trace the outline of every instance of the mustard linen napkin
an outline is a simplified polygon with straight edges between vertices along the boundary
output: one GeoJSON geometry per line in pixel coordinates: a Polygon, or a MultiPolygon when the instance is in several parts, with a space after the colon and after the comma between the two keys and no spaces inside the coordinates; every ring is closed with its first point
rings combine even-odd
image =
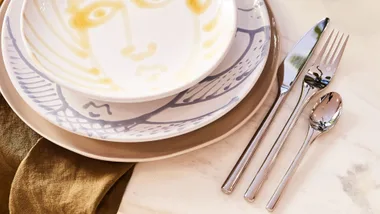
{"type": "Polygon", "coordinates": [[[134,163],[115,163],[96,160],[85,157],[64,149],[40,137],[24,124],[11,110],[4,99],[0,95],[0,132],[1,136],[0,143],[0,213],[31,214],[59,214],[63,213],[76,214],[99,213],[104,214],[117,213],[122,197],[133,171],[134,163]]]}
{"type": "Polygon", "coordinates": [[[22,122],[12,111],[2,96],[0,94],[0,213],[4,214],[8,213],[8,202],[11,184],[14,176],[18,167],[25,156],[32,147],[37,141],[40,137],[22,122]]]}
{"type": "Polygon", "coordinates": [[[116,163],[102,161],[91,159],[85,157],[64,149],[44,139],[37,143],[21,163],[17,171],[11,187],[10,202],[10,209],[11,213],[82,213],[113,213],[117,213],[118,208],[128,181],[131,177],[134,164],[116,163]]]}

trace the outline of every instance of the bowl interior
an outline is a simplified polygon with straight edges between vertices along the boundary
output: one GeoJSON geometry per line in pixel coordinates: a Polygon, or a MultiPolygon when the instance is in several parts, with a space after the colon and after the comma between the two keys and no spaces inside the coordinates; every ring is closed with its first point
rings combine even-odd
{"type": "Polygon", "coordinates": [[[34,64],[51,79],[66,88],[82,93],[87,96],[96,99],[114,102],[137,102],[163,98],[177,93],[196,84],[212,72],[225,56],[230,46],[236,30],[236,6],[234,0],[185,0],[160,0],[156,1],[146,0],[79,1],[61,0],[25,0],[23,7],[23,18],[21,22],[24,43],[34,64]]]}

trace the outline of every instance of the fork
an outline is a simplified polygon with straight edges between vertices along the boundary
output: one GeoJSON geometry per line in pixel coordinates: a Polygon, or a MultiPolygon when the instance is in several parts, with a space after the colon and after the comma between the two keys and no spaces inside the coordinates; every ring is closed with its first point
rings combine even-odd
{"type": "Polygon", "coordinates": [[[339,31],[334,36],[334,29],[330,34],[312,66],[308,69],[303,80],[302,89],[300,96],[297,102],[296,106],[265,159],[256,175],[252,181],[245,194],[244,197],[248,202],[253,202],[259,190],[264,182],[276,159],[285,141],[300,115],[302,111],[312,97],[320,92],[328,86],[334,75],[337,69],[342,57],[350,35],[341,34],[339,31]],[[332,44],[328,47],[332,40],[332,44]]]}

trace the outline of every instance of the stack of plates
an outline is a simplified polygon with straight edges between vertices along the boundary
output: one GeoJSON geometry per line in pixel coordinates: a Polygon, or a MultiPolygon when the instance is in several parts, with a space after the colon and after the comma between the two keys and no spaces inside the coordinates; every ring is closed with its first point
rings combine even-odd
{"type": "Polygon", "coordinates": [[[2,56],[6,69],[1,70],[0,84],[2,93],[15,112],[32,128],[43,136],[57,144],[80,154],[99,159],[113,161],[148,161],[178,155],[212,143],[228,135],[254,114],[267,94],[274,79],[276,56],[267,57],[277,48],[270,45],[273,34],[267,9],[262,0],[239,0],[181,1],[167,0],[153,1],[149,0],[133,1],[116,0],[110,1],[28,0],[13,0],[4,2],[1,15],[3,22],[1,38],[2,56]]]}

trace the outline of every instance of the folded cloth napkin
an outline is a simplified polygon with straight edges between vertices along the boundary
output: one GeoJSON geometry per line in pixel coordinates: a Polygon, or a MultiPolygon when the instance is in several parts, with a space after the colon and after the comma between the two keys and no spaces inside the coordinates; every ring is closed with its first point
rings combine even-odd
{"type": "Polygon", "coordinates": [[[90,213],[117,213],[122,197],[133,171],[134,163],[113,163],[90,159],[59,147],[45,139],[41,138],[24,124],[12,111],[4,99],[0,95],[0,132],[1,136],[0,143],[0,213],[54,214],[67,213],[85,214],[90,213]]]}
{"type": "Polygon", "coordinates": [[[7,104],[3,97],[0,94],[0,213],[8,213],[8,202],[11,184],[14,176],[18,167],[25,156],[32,147],[40,137],[30,129],[15,115],[7,104]]]}

